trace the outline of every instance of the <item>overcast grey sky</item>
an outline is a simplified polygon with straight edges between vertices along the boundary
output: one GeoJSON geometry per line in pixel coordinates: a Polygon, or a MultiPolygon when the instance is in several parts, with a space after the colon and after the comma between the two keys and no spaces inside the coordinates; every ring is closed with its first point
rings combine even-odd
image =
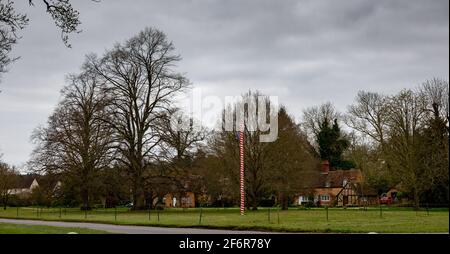
{"type": "Polygon", "coordinates": [[[153,26],[165,32],[183,58],[178,68],[185,73],[195,87],[201,87],[206,95],[238,95],[250,89],[258,89],[266,94],[279,96],[279,101],[286,106],[291,114],[299,119],[303,108],[331,100],[342,111],[352,102],[358,90],[363,89],[393,94],[403,88],[414,88],[426,79],[437,77],[449,79],[449,0],[340,0],[302,0],[298,1],[248,0],[196,0],[160,1],[138,0],[129,1],[109,0],[96,3],[86,0],[73,1],[74,7],[80,11],[82,33],[70,36],[72,49],[66,48],[61,41],[59,32],[38,0],[34,8],[27,5],[28,1],[16,0],[16,6],[28,14],[32,23],[21,33],[23,37],[12,53],[21,57],[4,76],[0,85],[0,150],[5,161],[19,166],[27,161],[33,146],[30,142],[30,136],[34,128],[44,123],[59,99],[59,90],[63,87],[66,74],[77,72],[87,53],[101,54],[116,42],[121,42],[131,37],[147,26],[153,26]]]}

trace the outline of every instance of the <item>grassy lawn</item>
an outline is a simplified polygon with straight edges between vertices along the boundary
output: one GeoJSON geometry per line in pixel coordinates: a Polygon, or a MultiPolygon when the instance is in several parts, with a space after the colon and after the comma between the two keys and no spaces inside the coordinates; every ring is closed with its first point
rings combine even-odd
{"type": "Polygon", "coordinates": [[[194,227],[240,229],[253,229],[296,232],[344,232],[363,233],[368,232],[391,233],[414,233],[449,232],[449,209],[430,209],[429,212],[423,210],[416,212],[409,208],[401,208],[383,207],[381,217],[379,208],[370,208],[365,211],[358,208],[328,208],[328,220],[327,220],[325,208],[314,208],[306,210],[291,208],[287,211],[277,211],[275,207],[270,209],[270,222],[268,208],[261,208],[257,211],[247,211],[245,216],[239,216],[239,208],[202,208],[202,217],[200,222],[200,208],[182,209],[175,208],[162,210],[159,214],[153,209],[150,214],[146,211],[130,211],[126,208],[114,209],[98,209],[85,213],[75,208],[68,209],[46,208],[41,209],[28,207],[19,208],[18,214],[16,208],[10,207],[5,210],[0,209],[0,217],[7,218],[21,218],[45,220],[82,221],[129,225],[136,225],[178,227],[194,227]]]}
{"type": "Polygon", "coordinates": [[[25,225],[5,223],[0,223],[0,234],[66,234],[70,232],[75,232],[79,234],[103,234],[109,232],[81,228],[77,228],[57,227],[52,226],[30,225],[25,225]]]}

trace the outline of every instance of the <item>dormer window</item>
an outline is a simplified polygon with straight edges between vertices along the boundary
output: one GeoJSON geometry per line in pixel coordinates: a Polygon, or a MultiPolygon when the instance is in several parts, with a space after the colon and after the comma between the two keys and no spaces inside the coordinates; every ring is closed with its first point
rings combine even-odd
{"type": "Polygon", "coordinates": [[[325,187],[328,187],[326,188],[330,187],[330,182],[328,181],[325,182],[325,187]]]}

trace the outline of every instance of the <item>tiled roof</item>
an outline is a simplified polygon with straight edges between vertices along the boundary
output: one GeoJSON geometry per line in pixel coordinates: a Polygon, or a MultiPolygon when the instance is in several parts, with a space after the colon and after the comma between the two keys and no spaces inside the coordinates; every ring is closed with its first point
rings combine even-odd
{"type": "Polygon", "coordinates": [[[21,189],[30,188],[31,185],[35,178],[36,179],[37,179],[37,175],[32,174],[29,174],[25,175],[19,175],[17,179],[15,186],[14,184],[14,189],[21,189]]]}
{"type": "Polygon", "coordinates": [[[323,188],[327,187],[332,188],[336,188],[343,187],[343,183],[345,179],[346,180],[353,183],[358,183],[362,181],[362,174],[360,170],[358,169],[352,169],[348,170],[331,170],[326,174],[320,174],[314,187],[317,188],[323,188]]]}

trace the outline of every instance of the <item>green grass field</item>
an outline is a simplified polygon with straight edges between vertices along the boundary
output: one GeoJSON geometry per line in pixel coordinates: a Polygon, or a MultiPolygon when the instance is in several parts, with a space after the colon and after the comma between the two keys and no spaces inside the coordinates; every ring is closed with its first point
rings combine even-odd
{"type": "Polygon", "coordinates": [[[257,211],[247,211],[245,216],[239,216],[239,208],[205,208],[201,211],[202,216],[200,221],[200,208],[182,209],[175,208],[162,210],[159,214],[159,221],[157,211],[131,211],[125,208],[116,209],[97,209],[86,213],[75,208],[68,209],[46,208],[41,209],[28,207],[18,209],[10,207],[5,210],[0,209],[0,217],[7,218],[15,218],[47,220],[76,221],[84,221],[115,224],[178,227],[198,227],[211,228],[244,229],[296,232],[333,232],[356,233],[376,232],[381,233],[430,233],[434,232],[449,233],[449,209],[435,209],[415,211],[409,208],[403,208],[383,207],[381,215],[379,208],[370,208],[366,210],[355,208],[328,208],[328,221],[325,208],[314,208],[306,210],[291,208],[287,211],[277,211],[275,207],[270,209],[270,222],[268,208],[261,208],[257,211]]]}
{"type": "Polygon", "coordinates": [[[5,223],[0,223],[0,234],[66,234],[70,232],[72,233],[74,232],[78,234],[103,234],[109,232],[80,228],[55,227],[51,226],[31,225],[25,225],[5,223]]]}

